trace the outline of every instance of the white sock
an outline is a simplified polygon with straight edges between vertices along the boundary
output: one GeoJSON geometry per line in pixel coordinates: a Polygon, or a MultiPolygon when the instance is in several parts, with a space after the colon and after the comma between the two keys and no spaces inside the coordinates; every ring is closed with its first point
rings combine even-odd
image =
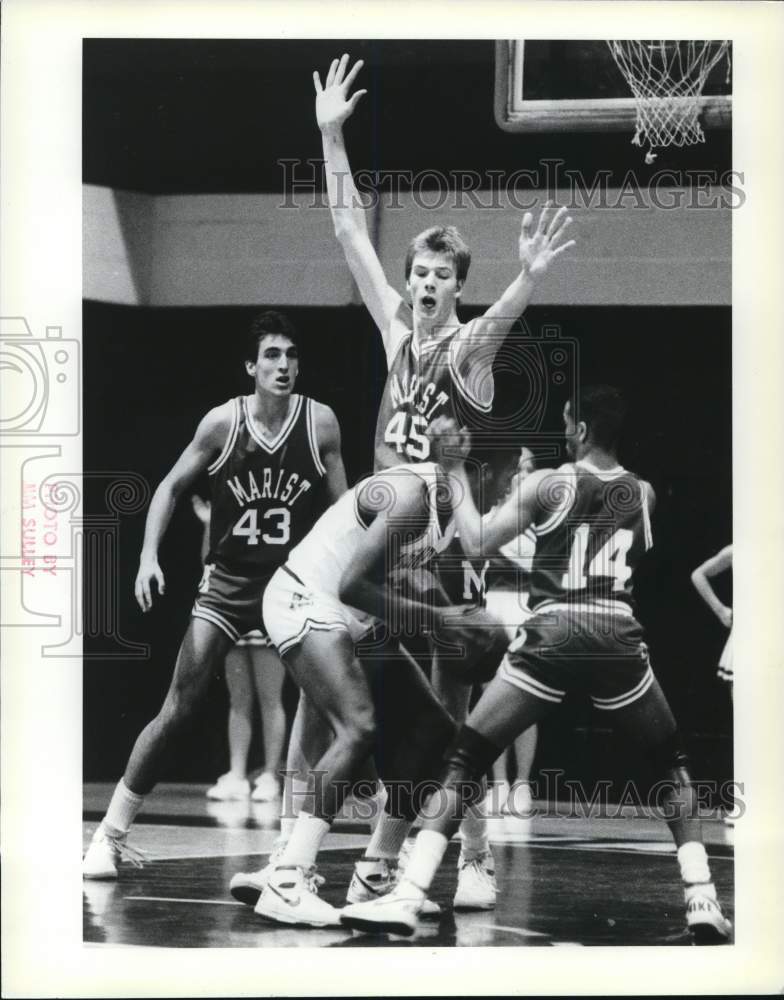
{"type": "Polygon", "coordinates": [[[480,803],[471,807],[465,815],[461,824],[460,829],[462,840],[462,854],[469,859],[477,857],[487,852],[490,848],[487,831],[487,820],[484,810],[484,804],[480,803]]]}
{"type": "Polygon", "coordinates": [[[308,797],[308,780],[286,774],[284,786],[283,806],[280,821],[281,837],[284,841],[288,841],[294,829],[300,811],[307,811],[308,797]]]}
{"type": "Polygon", "coordinates": [[[436,873],[441,863],[448,844],[447,837],[435,831],[423,830],[417,836],[405,872],[404,881],[412,884],[425,893],[429,890],[436,873]]]}
{"type": "Polygon", "coordinates": [[[365,859],[369,858],[393,860],[397,858],[410,829],[413,824],[410,820],[396,818],[382,812],[364,854],[365,859]]]}
{"type": "Polygon", "coordinates": [[[371,832],[374,832],[384,815],[384,810],[388,797],[387,790],[381,781],[379,781],[377,790],[375,794],[369,801],[373,803],[374,815],[369,821],[371,832]]]}
{"type": "Polygon", "coordinates": [[[127,833],[143,803],[145,796],[134,793],[125,785],[124,780],[120,779],[113,794],[103,822],[107,826],[123,835],[127,833]]]}
{"type": "Polygon", "coordinates": [[[683,843],[678,849],[677,853],[682,879],[686,885],[711,883],[711,876],[709,868],[707,855],[703,844],[696,841],[683,843]]]}
{"type": "Polygon", "coordinates": [[[278,865],[297,865],[308,867],[314,864],[323,838],[330,829],[331,824],[324,820],[301,811],[279,861],[278,865]]]}

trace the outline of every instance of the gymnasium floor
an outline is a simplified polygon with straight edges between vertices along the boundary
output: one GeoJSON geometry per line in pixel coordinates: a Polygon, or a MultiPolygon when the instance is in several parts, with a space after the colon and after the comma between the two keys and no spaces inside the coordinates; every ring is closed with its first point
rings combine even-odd
{"type": "MultiPolygon", "coordinates": [[[[386,947],[657,945],[689,945],[683,926],[683,903],[674,851],[665,824],[650,818],[563,818],[539,815],[530,820],[490,820],[500,890],[498,907],[494,912],[452,913],[458,843],[451,844],[430,896],[445,910],[439,922],[423,922],[414,938],[374,937],[337,929],[319,930],[289,928],[268,924],[230,896],[227,887],[234,872],[261,868],[277,834],[277,807],[263,804],[207,802],[201,785],[160,785],[147,801],[128,840],[149,856],[142,870],[124,866],[117,882],[84,882],[84,939],[86,943],[172,947],[386,947]]],[[[334,905],[341,905],[355,861],[366,841],[363,825],[341,816],[319,859],[319,870],[327,879],[321,894],[334,905]]],[[[704,831],[714,878],[726,915],[733,920],[734,886],[732,831],[714,816],[705,820],[704,831]]],[[[104,812],[113,786],[96,784],[84,787],[84,847],[104,812]]]]}

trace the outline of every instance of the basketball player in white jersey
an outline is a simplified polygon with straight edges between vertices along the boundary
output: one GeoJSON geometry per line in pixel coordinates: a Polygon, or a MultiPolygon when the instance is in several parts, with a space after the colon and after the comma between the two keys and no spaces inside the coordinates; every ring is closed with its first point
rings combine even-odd
{"type": "Polygon", "coordinates": [[[619,465],[615,450],[626,408],[617,390],[608,386],[585,387],[564,409],[567,450],[573,461],[556,469],[543,469],[528,476],[488,522],[483,523],[467,489],[465,461],[470,450],[470,435],[447,418],[431,429],[445,436],[437,455],[456,480],[451,493],[462,546],[472,557],[495,552],[524,531],[536,538],[530,594],[532,614],[521,628],[499,670],[468,717],[449,752],[439,792],[426,804],[424,822],[400,884],[382,900],[351,905],[342,911],[342,922],[353,929],[412,934],[416,919],[461,814],[480,795],[480,777],[513,739],[563,700],[568,690],[586,690],[595,707],[611,719],[644,751],[663,780],[659,802],[676,845],[686,904],[686,923],[696,943],[726,943],[732,927],[722,913],[711,878],[686,757],[671,710],[651,668],[641,626],[636,622],[632,588],[634,570],[652,543],[650,512],[655,499],[651,486],[619,465]]]}
{"type": "MultiPolygon", "coordinates": [[[[427,789],[431,786],[456,727],[417,665],[401,652],[393,663],[385,650],[361,642],[375,622],[393,635],[412,630],[448,631],[450,639],[465,639],[489,620],[483,611],[472,606],[437,606],[417,601],[396,585],[402,574],[427,574],[434,558],[450,541],[454,524],[448,500],[443,495],[444,477],[431,462],[390,468],[359,483],[326,512],[274,576],[265,592],[263,614],[269,634],[296,683],[327,722],[335,737],[312,768],[308,800],[298,817],[291,836],[269,872],[256,905],[256,913],[272,921],[319,927],[338,925],[339,912],[316,894],[312,874],[319,848],[360,765],[372,754],[387,791],[386,822],[378,824],[355,875],[367,870],[396,859],[427,789]]],[[[505,643],[500,627],[495,648],[498,662],[505,643]]],[[[484,630],[483,639],[492,643],[492,637],[484,630]]],[[[455,670],[466,666],[457,659],[455,670]]]]}
{"type": "MultiPolygon", "coordinates": [[[[471,260],[470,250],[454,226],[434,226],[414,237],[409,246],[405,266],[405,298],[389,283],[368,234],[365,215],[351,172],[343,136],[343,126],[366,91],[349,92],[363,64],[360,59],[349,71],[349,55],[332,61],[323,84],[317,71],[313,74],[316,93],[316,117],[322,136],[328,196],[335,232],[363,300],[381,334],[388,364],[388,376],[378,415],[375,445],[375,471],[401,463],[414,463],[429,460],[428,423],[439,416],[454,417],[460,426],[489,431],[494,389],[492,369],[494,358],[508,332],[527,307],[536,282],[546,274],[554,260],[575,243],[563,240],[571,221],[563,207],[553,213],[548,201],[534,229],[531,213],[524,213],[519,246],[520,273],[484,315],[463,325],[456,312],[471,260]]],[[[484,825],[477,816],[470,816],[463,829],[465,852],[460,858],[457,903],[491,909],[495,899],[492,858],[484,825]]],[[[432,677],[435,689],[456,718],[465,718],[470,691],[455,681],[434,656],[432,677]]]]}
{"type": "Polygon", "coordinates": [[[148,512],[135,594],[142,611],[149,611],[156,592],[163,598],[166,583],[158,559],[158,550],[178,499],[203,471],[209,474],[211,486],[210,548],[189,625],[178,654],[170,687],[158,715],[146,726],[135,742],[128,764],[83,860],[84,878],[115,879],[120,859],[138,862],[138,853],[126,846],[127,833],[146,796],[154,788],[169,748],[187,733],[210,681],[239,637],[262,626],[261,597],[271,575],[312,526],[324,505],[320,487],[325,487],[327,504],[337,499],[347,488],[340,448],[340,431],[333,411],[325,405],[293,392],[299,364],[294,328],[283,315],[270,311],[257,316],[250,325],[245,367],[255,386],[251,395],[237,397],[209,411],[198,426],[194,437],[156,490],[148,512]]]}

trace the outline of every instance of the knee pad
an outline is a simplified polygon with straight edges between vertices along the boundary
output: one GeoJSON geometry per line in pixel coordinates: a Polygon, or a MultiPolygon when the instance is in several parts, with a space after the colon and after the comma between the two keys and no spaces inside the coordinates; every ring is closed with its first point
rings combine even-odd
{"type": "Polygon", "coordinates": [[[678,730],[660,744],[648,750],[648,759],[658,775],[672,780],[679,785],[687,785],[691,784],[689,768],[690,764],[689,758],[683,747],[678,730]]]}
{"type": "Polygon", "coordinates": [[[475,804],[482,795],[482,781],[486,773],[503,750],[497,745],[467,725],[463,725],[445,755],[446,769],[441,784],[457,789],[462,799],[469,805],[475,804]]]}

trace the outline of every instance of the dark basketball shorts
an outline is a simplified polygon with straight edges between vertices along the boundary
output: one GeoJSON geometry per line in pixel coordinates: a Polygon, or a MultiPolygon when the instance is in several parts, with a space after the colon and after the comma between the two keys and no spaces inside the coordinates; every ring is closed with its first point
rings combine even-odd
{"type": "Polygon", "coordinates": [[[208,621],[219,628],[235,642],[245,645],[270,645],[262,617],[262,602],[264,591],[272,575],[272,571],[256,577],[231,574],[222,564],[205,564],[197,595],[191,614],[195,617],[208,621]]]}
{"type": "Polygon", "coordinates": [[[572,691],[586,693],[596,708],[607,711],[624,708],[643,696],[655,681],[641,627],[630,610],[614,601],[603,607],[598,604],[571,605],[552,603],[539,608],[521,626],[496,676],[546,702],[558,704],[563,701],[565,694],[572,691]]]}

